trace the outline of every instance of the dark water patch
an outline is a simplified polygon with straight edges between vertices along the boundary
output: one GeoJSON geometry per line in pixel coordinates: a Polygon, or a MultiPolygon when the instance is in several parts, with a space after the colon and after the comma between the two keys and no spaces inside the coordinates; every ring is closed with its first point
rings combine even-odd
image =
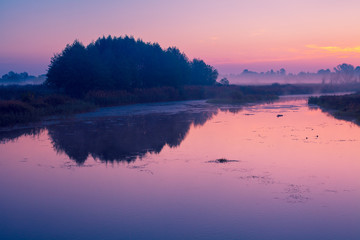
{"type": "Polygon", "coordinates": [[[85,161],[90,157],[100,160],[102,162],[132,162],[137,159],[141,159],[148,153],[159,153],[166,144],[171,148],[177,147],[186,137],[191,126],[202,126],[220,111],[227,112],[235,112],[240,111],[233,108],[220,108],[210,107],[202,102],[186,102],[182,103],[164,103],[157,105],[153,104],[148,109],[135,106],[103,109],[96,113],[82,114],[72,119],[66,119],[39,127],[17,129],[4,131],[0,131],[0,143],[5,143],[9,141],[14,141],[22,136],[31,136],[36,137],[43,131],[47,130],[53,147],[59,154],[65,154],[79,165],[84,165],[85,161]],[[133,110],[135,114],[130,114],[133,110]]]}

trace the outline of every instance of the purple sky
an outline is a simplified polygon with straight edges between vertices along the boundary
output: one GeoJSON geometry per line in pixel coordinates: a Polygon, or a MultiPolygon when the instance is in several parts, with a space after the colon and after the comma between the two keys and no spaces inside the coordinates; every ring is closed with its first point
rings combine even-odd
{"type": "Polygon", "coordinates": [[[83,0],[73,1],[65,0],[61,1],[41,0],[26,1],[16,0],[0,0],[0,75],[12,70],[17,72],[26,71],[35,75],[45,73],[52,56],[77,39],[87,44],[101,36],[110,34],[114,36],[129,35],[151,42],[159,42],[162,47],[176,46],[191,58],[197,57],[218,68],[221,73],[239,73],[245,68],[257,71],[263,71],[285,67],[289,72],[314,71],[320,68],[330,68],[344,62],[360,66],[360,31],[356,31],[360,20],[360,1],[350,0],[337,1],[333,0],[295,0],[291,1],[277,0],[255,0],[251,1],[227,0],[192,0],[170,1],[160,0],[146,1],[142,0],[100,1],[83,0]]]}

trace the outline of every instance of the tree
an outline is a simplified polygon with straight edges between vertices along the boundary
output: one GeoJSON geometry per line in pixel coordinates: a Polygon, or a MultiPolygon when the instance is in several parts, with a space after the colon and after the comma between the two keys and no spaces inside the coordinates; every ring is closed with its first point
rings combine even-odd
{"type": "Polygon", "coordinates": [[[279,71],[279,74],[285,76],[286,74],[286,70],[283,68],[282,67],[279,71]]]}
{"type": "Polygon", "coordinates": [[[334,68],[336,76],[335,80],[339,83],[350,83],[356,81],[355,76],[355,69],[353,65],[349,64],[343,63],[334,68]]]}
{"type": "Polygon", "coordinates": [[[195,59],[194,59],[191,64],[191,79],[190,84],[197,85],[214,85],[218,76],[218,72],[211,66],[206,64],[203,60],[195,59]]]}
{"type": "Polygon", "coordinates": [[[317,74],[321,76],[322,82],[322,84],[325,84],[327,79],[330,75],[331,73],[330,69],[325,69],[327,70],[323,69],[319,69],[321,70],[318,70],[317,74]]]}
{"type": "Polygon", "coordinates": [[[109,36],[100,38],[86,47],[78,41],[66,46],[60,54],[56,54],[52,59],[48,70],[46,84],[65,91],[67,93],[76,96],[81,96],[92,90],[104,90],[111,89],[130,90],[138,88],[146,88],[167,86],[178,87],[185,85],[211,85],[215,83],[218,75],[217,71],[213,67],[198,59],[190,61],[185,54],[175,47],[164,50],[156,43],[146,43],[139,39],[137,41],[132,37],[125,36],[117,38],[109,36]]]}
{"type": "Polygon", "coordinates": [[[357,66],[354,71],[355,73],[356,80],[354,81],[360,82],[360,66],[357,66]]]}
{"type": "Polygon", "coordinates": [[[229,80],[225,77],[226,78],[222,78],[220,81],[220,84],[226,86],[230,85],[229,84],[229,80]]]}
{"type": "Polygon", "coordinates": [[[67,45],[65,49],[61,53],[54,56],[51,61],[47,75],[46,84],[53,87],[64,90],[71,95],[76,96],[81,96],[88,91],[97,87],[98,87],[98,79],[101,79],[101,74],[97,72],[99,71],[99,66],[96,66],[95,61],[96,59],[90,57],[84,46],[80,42],[76,40],[73,44],[67,45]]]}
{"type": "Polygon", "coordinates": [[[8,81],[19,81],[24,80],[28,78],[32,78],[35,76],[30,76],[27,72],[17,73],[16,73],[12,71],[11,71],[6,74],[2,75],[2,76],[1,80],[8,81]]]}
{"type": "Polygon", "coordinates": [[[257,72],[251,71],[247,70],[249,69],[244,69],[242,73],[243,75],[248,74],[257,74],[257,72]]]}

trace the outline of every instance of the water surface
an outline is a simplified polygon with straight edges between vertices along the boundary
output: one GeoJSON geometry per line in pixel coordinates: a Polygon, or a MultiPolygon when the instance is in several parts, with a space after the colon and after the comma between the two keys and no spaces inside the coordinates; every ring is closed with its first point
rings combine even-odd
{"type": "Polygon", "coordinates": [[[0,239],[355,239],[360,239],[360,190],[359,171],[360,128],[353,123],[336,119],[319,110],[308,106],[305,97],[286,97],[274,103],[240,107],[232,106],[213,106],[200,101],[140,105],[102,109],[96,112],[79,115],[73,118],[50,122],[40,126],[0,132],[0,239]],[[233,160],[227,163],[215,162],[220,158],[233,160]]]}

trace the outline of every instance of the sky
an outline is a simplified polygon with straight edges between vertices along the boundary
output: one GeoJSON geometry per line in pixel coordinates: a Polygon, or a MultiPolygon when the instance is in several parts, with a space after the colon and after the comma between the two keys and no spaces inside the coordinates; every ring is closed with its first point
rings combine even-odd
{"type": "Polygon", "coordinates": [[[60,1],[44,0],[0,0],[0,76],[11,70],[18,72],[26,71],[30,74],[37,75],[45,73],[53,55],[62,51],[66,45],[77,39],[86,44],[106,35],[119,36],[130,35],[148,42],[157,42],[164,48],[176,46],[190,58],[199,58],[218,69],[221,74],[239,73],[246,69],[259,72],[271,69],[277,70],[283,67],[289,72],[297,73],[301,71],[316,71],[322,68],[332,68],[342,62],[360,66],[360,32],[357,27],[360,22],[360,0],[245,0],[154,0],[150,1],[140,0],[64,0],[60,1]]]}

